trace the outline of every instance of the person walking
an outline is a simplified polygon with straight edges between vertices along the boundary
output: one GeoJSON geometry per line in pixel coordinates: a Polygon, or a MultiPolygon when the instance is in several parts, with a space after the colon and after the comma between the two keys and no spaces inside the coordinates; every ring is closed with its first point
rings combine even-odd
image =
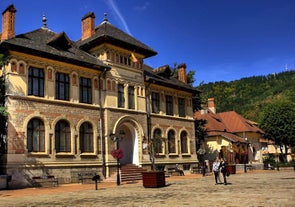
{"type": "Polygon", "coordinates": [[[226,160],[226,159],[221,158],[221,161],[220,166],[221,172],[223,176],[224,181],[224,185],[227,185],[227,181],[226,177],[227,177],[228,164],[226,160]]]}
{"type": "Polygon", "coordinates": [[[220,169],[220,162],[218,158],[216,158],[216,159],[213,163],[212,170],[214,174],[215,179],[215,183],[216,185],[220,183],[219,171],[220,169]]]}

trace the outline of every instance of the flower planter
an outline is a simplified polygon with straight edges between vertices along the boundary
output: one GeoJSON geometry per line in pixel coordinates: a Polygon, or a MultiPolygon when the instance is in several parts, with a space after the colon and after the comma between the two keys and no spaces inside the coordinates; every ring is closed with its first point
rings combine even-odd
{"type": "Polygon", "coordinates": [[[231,174],[236,174],[236,165],[232,164],[233,165],[228,165],[228,170],[230,173],[231,174]]]}
{"type": "Polygon", "coordinates": [[[142,174],[143,186],[147,188],[151,188],[164,187],[166,185],[165,180],[165,172],[163,171],[150,171],[148,172],[142,172],[142,174]]]}

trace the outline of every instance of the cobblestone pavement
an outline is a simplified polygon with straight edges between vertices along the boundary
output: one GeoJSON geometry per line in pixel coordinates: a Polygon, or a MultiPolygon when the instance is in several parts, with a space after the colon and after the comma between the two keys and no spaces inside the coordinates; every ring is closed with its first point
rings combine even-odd
{"type": "Polygon", "coordinates": [[[116,186],[116,183],[104,182],[100,183],[97,191],[94,184],[73,184],[63,185],[53,188],[31,188],[16,190],[4,190],[0,191],[0,207],[41,207],[45,206],[64,207],[81,207],[98,206],[109,207],[118,206],[122,207],[126,206],[130,207],[179,206],[212,206],[216,207],[223,206],[228,206],[232,207],[237,206],[252,206],[261,207],[265,206],[272,207],[295,207],[295,171],[256,171],[254,170],[247,173],[239,172],[228,177],[229,185],[216,185],[212,175],[203,177],[198,175],[173,176],[166,179],[166,187],[160,188],[144,188],[141,182],[116,186]]]}

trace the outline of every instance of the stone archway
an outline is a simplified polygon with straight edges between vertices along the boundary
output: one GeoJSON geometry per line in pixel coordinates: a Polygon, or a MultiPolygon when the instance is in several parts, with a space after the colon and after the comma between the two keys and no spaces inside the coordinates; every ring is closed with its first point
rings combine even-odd
{"type": "Polygon", "coordinates": [[[124,132],[124,138],[121,139],[119,143],[119,149],[120,147],[123,151],[123,158],[120,159],[120,164],[123,165],[128,164],[132,164],[139,165],[140,147],[139,143],[141,143],[143,132],[142,128],[136,120],[135,120],[131,117],[124,117],[119,120],[118,121],[115,127],[115,134],[120,134],[120,132],[124,132]]]}

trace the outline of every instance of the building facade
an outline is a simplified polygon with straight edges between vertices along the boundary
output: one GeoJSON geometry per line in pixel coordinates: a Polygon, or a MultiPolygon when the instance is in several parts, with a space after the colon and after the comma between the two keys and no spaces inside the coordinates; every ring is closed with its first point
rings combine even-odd
{"type": "Polygon", "coordinates": [[[95,27],[95,16],[92,12],[85,15],[82,19],[82,38],[76,42],[69,39],[64,32],[58,34],[48,29],[45,16],[41,28],[23,34],[15,35],[14,27],[16,8],[11,4],[2,14],[2,29],[0,47],[0,53],[4,54],[3,64],[1,72],[5,79],[6,91],[5,105],[9,114],[8,119],[8,130],[5,138],[6,152],[3,160],[6,173],[12,176],[11,187],[22,187],[31,185],[30,177],[53,173],[61,183],[73,182],[74,172],[91,170],[99,172],[104,178],[111,176],[116,170],[116,159],[111,155],[113,150],[117,150],[117,145],[111,137],[116,137],[124,156],[120,160],[120,165],[131,164],[150,169],[152,160],[157,165],[182,164],[187,168],[197,162],[192,101],[192,97],[199,92],[186,82],[186,65],[181,63],[178,67],[178,79],[172,77],[172,70],[167,66],[152,68],[144,64],[144,60],[157,54],[154,50],[112,25],[105,16],[101,24],[95,27]],[[155,147],[153,151],[149,150],[152,143],[155,147]],[[155,145],[156,138],[161,141],[155,145]]]}
{"type": "Polygon", "coordinates": [[[226,112],[216,113],[215,101],[213,97],[208,100],[208,107],[205,107],[206,109],[199,111],[195,113],[195,118],[199,120],[206,120],[205,129],[207,135],[202,145],[206,152],[206,159],[213,161],[218,157],[221,158],[226,158],[230,164],[246,164],[253,163],[259,164],[263,163],[263,157],[264,141],[263,136],[264,132],[259,128],[255,122],[246,119],[234,111],[230,111],[226,112]]]}

